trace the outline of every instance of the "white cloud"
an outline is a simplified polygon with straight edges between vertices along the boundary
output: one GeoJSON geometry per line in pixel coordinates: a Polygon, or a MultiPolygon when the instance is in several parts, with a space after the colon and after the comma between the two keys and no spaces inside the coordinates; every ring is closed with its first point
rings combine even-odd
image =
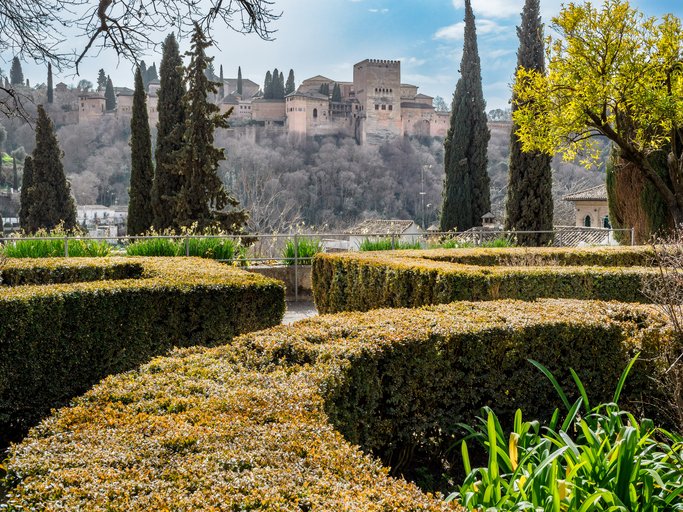
{"type": "Polygon", "coordinates": [[[372,13],[376,13],[385,14],[389,12],[389,9],[387,8],[379,9],[375,8],[368,9],[368,11],[372,13]]]}
{"type": "MultiPolygon", "coordinates": [[[[492,18],[514,18],[519,19],[524,4],[524,0],[472,0],[472,5],[475,15],[479,15],[492,18]]],[[[549,23],[550,17],[555,15],[559,12],[561,5],[566,2],[563,0],[544,0],[541,4],[541,9],[544,22],[549,23]]],[[[453,6],[457,9],[464,9],[464,0],[452,0],[453,6]]]]}
{"type": "MultiPolygon", "coordinates": [[[[439,29],[434,35],[434,39],[449,40],[462,40],[464,35],[464,30],[465,24],[464,21],[439,29]]],[[[481,19],[475,21],[476,27],[477,35],[495,34],[503,30],[503,27],[494,21],[486,19],[481,19]]]]}

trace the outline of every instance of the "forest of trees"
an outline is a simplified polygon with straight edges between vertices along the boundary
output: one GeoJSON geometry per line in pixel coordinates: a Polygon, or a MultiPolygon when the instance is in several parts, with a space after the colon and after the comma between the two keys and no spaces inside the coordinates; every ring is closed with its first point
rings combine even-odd
{"type": "MultiPolygon", "coordinates": [[[[315,226],[346,227],[368,217],[422,219],[420,199],[421,169],[425,164],[424,181],[426,220],[428,225],[437,222],[440,212],[443,177],[443,140],[398,139],[383,146],[359,146],[351,138],[291,139],[284,135],[267,135],[253,128],[240,132],[217,130],[215,145],[226,148],[227,160],[221,163],[220,171],[227,188],[233,191],[242,206],[251,211],[250,228],[262,231],[286,229],[290,224],[300,222],[315,226]]],[[[64,152],[63,165],[78,204],[127,204],[131,165],[129,145],[130,125],[127,120],[108,117],[96,125],[68,125],[57,129],[57,137],[64,152]]],[[[553,193],[556,225],[574,225],[573,205],[560,200],[563,195],[604,182],[604,168],[588,172],[577,163],[566,163],[557,158],[553,162],[553,193]]],[[[492,127],[488,153],[492,211],[499,219],[503,215],[508,175],[509,127],[492,127]]],[[[28,154],[34,150],[35,135],[29,126],[15,119],[0,118],[0,123],[7,128],[6,153],[22,146],[28,154]]],[[[2,171],[6,183],[12,180],[12,167],[6,164],[2,171]]],[[[156,131],[153,127],[151,136],[156,145],[156,131]]],[[[605,145],[606,162],[610,149],[605,145]]]]}

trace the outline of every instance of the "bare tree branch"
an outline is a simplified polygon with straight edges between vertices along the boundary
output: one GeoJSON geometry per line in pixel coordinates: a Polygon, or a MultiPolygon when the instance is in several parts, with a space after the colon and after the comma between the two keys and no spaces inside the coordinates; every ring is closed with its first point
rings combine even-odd
{"type": "MultiPolygon", "coordinates": [[[[212,40],[211,31],[229,29],[242,33],[254,33],[266,40],[271,40],[275,32],[271,23],[280,18],[280,13],[274,11],[274,2],[270,0],[12,0],[1,0],[0,5],[0,52],[10,52],[40,62],[50,62],[58,69],[78,68],[86,56],[98,53],[106,48],[114,49],[118,57],[137,63],[145,53],[159,44],[154,38],[156,33],[172,30],[181,38],[189,34],[196,22],[212,40]],[[66,42],[75,38],[85,39],[82,48],[69,50],[65,48],[66,42]]],[[[21,105],[3,104],[11,110],[21,105]]],[[[7,113],[7,109],[0,107],[0,112],[7,113]]]]}

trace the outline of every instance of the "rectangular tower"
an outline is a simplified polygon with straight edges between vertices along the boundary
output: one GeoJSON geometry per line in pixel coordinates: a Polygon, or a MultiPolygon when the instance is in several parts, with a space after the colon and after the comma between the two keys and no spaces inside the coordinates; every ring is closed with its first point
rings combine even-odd
{"type": "Polygon", "coordinates": [[[355,94],[361,105],[363,119],[362,140],[375,143],[402,135],[401,100],[401,80],[400,61],[367,59],[354,65],[354,84],[355,94]]]}

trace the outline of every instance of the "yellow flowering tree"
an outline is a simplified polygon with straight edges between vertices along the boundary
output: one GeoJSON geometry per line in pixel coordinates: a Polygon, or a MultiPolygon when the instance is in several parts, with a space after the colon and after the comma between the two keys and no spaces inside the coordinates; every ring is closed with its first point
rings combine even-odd
{"type": "Polygon", "coordinates": [[[683,32],[680,19],[672,15],[666,15],[660,19],[646,17],[623,0],[605,0],[601,9],[590,3],[566,5],[552,21],[552,26],[559,37],[547,40],[547,69],[545,73],[522,68],[518,70],[514,90],[519,102],[513,117],[519,128],[517,133],[525,151],[537,150],[552,154],[559,152],[567,159],[574,159],[578,154],[596,157],[595,136],[605,136],[613,142],[621,158],[633,164],[654,187],[668,209],[671,220],[677,225],[683,223],[683,59],[683,32]],[[667,171],[663,176],[652,164],[649,157],[662,149],[668,150],[667,171]]]}

